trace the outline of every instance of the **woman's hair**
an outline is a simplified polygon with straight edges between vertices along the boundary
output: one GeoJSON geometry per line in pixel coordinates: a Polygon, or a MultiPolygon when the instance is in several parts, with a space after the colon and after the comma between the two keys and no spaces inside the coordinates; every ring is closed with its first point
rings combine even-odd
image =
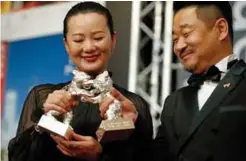
{"type": "Polygon", "coordinates": [[[98,13],[104,15],[107,21],[107,23],[109,30],[112,36],[114,33],[113,19],[111,14],[109,10],[105,7],[98,3],[94,2],[80,2],[72,7],[67,13],[63,22],[63,37],[66,38],[66,35],[68,31],[68,21],[71,17],[79,14],[90,13],[98,13]]]}

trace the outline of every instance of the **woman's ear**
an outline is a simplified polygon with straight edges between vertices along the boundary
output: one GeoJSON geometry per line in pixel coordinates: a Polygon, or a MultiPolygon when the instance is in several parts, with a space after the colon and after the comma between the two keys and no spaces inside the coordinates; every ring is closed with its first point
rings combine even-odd
{"type": "Polygon", "coordinates": [[[117,39],[116,41],[117,37],[116,39],[116,32],[115,32],[111,35],[112,37],[112,53],[114,51],[116,43],[117,39]]]}
{"type": "Polygon", "coordinates": [[[68,43],[66,38],[63,38],[63,42],[67,53],[68,55],[69,51],[68,43]]]}

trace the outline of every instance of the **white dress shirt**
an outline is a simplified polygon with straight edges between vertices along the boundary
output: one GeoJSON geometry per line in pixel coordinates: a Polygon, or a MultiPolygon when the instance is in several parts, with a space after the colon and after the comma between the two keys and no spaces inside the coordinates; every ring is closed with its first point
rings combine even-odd
{"type": "MultiPolygon", "coordinates": [[[[198,100],[199,110],[201,110],[203,106],[214,90],[218,84],[218,82],[213,82],[210,80],[206,80],[201,86],[199,90],[198,91],[198,100]]],[[[221,76],[220,80],[222,80],[224,76],[225,76],[228,71],[227,68],[228,62],[229,62],[238,58],[234,55],[230,55],[224,58],[216,64],[215,65],[221,72],[221,76]]]]}

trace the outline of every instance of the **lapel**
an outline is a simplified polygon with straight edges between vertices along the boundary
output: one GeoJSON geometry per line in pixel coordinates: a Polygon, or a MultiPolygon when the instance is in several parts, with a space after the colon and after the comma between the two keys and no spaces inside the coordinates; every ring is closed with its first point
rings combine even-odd
{"type": "Polygon", "coordinates": [[[183,89],[177,100],[177,108],[174,115],[174,129],[176,137],[182,142],[182,141],[185,137],[187,135],[187,131],[188,131],[194,117],[194,114],[197,112],[198,108],[198,101],[197,96],[198,88],[190,86],[188,86],[183,89]]]}
{"type": "Polygon", "coordinates": [[[225,76],[220,82],[215,89],[204,105],[202,109],[195,117],[192,122],[186,137],[181,144],[181,150],[182,146],[183,146],[202,123],[205,119],[205,118],[209,116],[209,114],[219,106],[225,98],[225,97],[229,96],[229,93],[232,92],[243,77],[244,76],[243,74],[246,69],[246,65],[243,60],[239,60],[228,72],[225,76]]]}

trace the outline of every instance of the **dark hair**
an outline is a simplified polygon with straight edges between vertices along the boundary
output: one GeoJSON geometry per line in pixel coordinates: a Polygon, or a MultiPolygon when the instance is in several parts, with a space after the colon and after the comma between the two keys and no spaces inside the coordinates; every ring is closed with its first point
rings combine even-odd
{"type": "Polygon", "coordinates": [[[229,28],[229,35],[231,39],[231,42],[233,42],[233,29],[232,9],[230,3],[227,1],[184,1],[182,2],[174,2],[174,11],[175,13],[184,8],[191,6],[197,5],[198,7],[202,7],[206,6],[213,5],[219,10],[223,17],[224,18],[225,18],[228,24],[229,28]]]}
{"type": "Polygon", "coordinates": [[[80,2],[72,7],[67,13],[63,22],[63,37],[66,38],[66,35],[68,31],[68,22],[69,18],[78,14],[89,13],[93,12],[98,13],[104,15],[107,21],[107,24],[111,34],[112,35],[114,34],[113,19],[111,14],[109,10],[105,7],[98,3],[94,2],[80,2]]]}

